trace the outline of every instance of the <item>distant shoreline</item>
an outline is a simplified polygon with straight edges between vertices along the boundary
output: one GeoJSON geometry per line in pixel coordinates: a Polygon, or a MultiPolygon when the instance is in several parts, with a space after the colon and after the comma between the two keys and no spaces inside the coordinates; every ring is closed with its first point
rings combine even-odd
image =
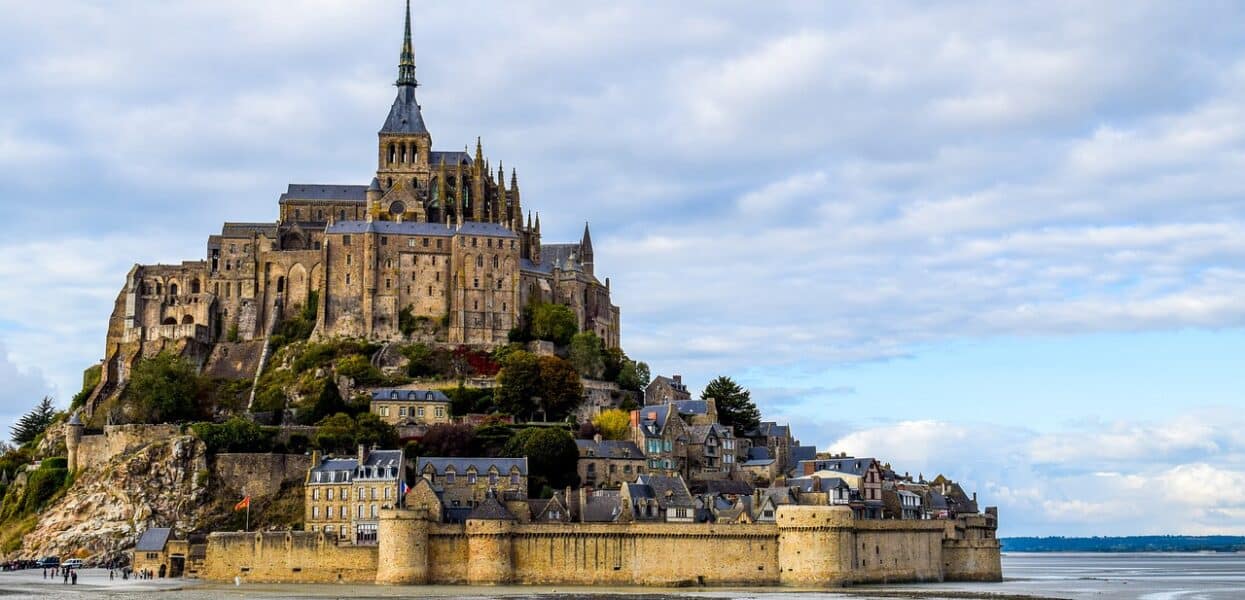
{"type": "Polygon", "coordinates": [[[1010,537],[1000,538],[1003,553],[1214,553],[1231,554],[1245,552],[1245,536],[1177,536],[1052,537],[1010,537]]]}

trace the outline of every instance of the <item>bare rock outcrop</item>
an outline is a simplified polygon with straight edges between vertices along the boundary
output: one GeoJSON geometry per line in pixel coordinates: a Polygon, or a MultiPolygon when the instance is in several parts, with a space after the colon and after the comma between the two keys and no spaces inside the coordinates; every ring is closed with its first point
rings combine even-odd
{"type": "Polygon", "coordinates": [[[23,538],[21,554],[25,556],[49,556],[110,557],[133,545],[147,527],[171,527],[183,531],[195,529],[204,517],[203,510],[209,498],[207,453],[204,443],[194,436],[179,435],[130,449],[106,462],[80,472],[73,484],[64,495],[42,511],[35,529],[23,538]]]}

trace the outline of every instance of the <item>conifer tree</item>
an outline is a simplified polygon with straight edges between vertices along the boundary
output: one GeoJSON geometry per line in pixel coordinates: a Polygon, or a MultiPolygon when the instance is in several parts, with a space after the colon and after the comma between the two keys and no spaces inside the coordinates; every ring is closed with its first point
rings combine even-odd
{"type": "Polygon", "coordinates": [[[743,388],[727,376],[719,376],[710,382],[705,388],[701,395],[702,399],[714,398],[716,405],[719,422],[723,425],[734,427],[737,434],[742,434],[757,428],[760,422],[760,413],[750,396],[750,391],[743,388]]]}
{"type": "Polygon", "coordinates": [[[32,411],[21,417],[10,429],[12,441],[18,444],[25,444],[35,440],[51,423],[56,413],[56,409],[50,397],[45,396],[32,411]]]}

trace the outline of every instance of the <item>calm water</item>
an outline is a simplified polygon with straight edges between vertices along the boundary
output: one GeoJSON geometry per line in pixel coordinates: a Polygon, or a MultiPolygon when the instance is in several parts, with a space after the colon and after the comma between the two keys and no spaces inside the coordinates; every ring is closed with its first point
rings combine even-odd
{"type": "Polygon", "coordinates": [[[100,598],[156,600],[166,598],[205,600],[220,598],[247,598],[292,600],[338,598],[362,599],[425,596],[487,598],[522,598],[526,600],[607,600],[611,595],[626,600],[691,598],[768,600],[917,598],[921,599],[990,598],[1054,598],[1108,600],[1127,599],[1152,600],[1245,600],[1245,554],[1228,555],[1194,554],[1013,554],[1003,557],[1005,582],[993,584],[960,583],[866,586],[830,591],[804,591],[785,589],[725,590],[664,590],[637,588],[483,588],[438,586],[411,588],[330,585],[312,586],[243,585],[239,587],[197,583],[110,581],[106,571],[84,570],[77,587],[68,587],[58,580],[43,580],[40,571],[0,574],[0,600],[27,598],[100,598]]]}

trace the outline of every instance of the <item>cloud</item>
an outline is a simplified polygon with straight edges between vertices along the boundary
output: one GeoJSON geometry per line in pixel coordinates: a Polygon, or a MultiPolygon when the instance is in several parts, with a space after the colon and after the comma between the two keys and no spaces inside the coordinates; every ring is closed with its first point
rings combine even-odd
{"type": "Polygon", "coordinates": [[[1121,421],[1110,423],[1084,423],[1075,430],[1044,433],[1021,427],[984,423],[952,423],[934,420],[898,421],[861,429],[831,440],[825,447],[858,456],[873,456],[891,463],[894,469],[931,478],[940,472],[979,492],[982,503],[1000,506],[1002,535],[1048,534],[1053,531],[1068,535],[1131,535],[1144,533],[1241,534],[1245,529],[1241,522],[1226,522],[1220,517],[1245,510],[1245,436],[1239,434],[1245,424],[1238,412],[1197,411],[1172,422],[1121,421]]]}
{"type": "Polygon", "coordinates": [[[0,439],[6,439],[10,433],[10,428],[17,419],[35,406],[43,396],[51,394],[51,387],[39,370],[19,368],[11,359],[8,348],[0,341],[0,383],[0,417],[0,439]]]}

